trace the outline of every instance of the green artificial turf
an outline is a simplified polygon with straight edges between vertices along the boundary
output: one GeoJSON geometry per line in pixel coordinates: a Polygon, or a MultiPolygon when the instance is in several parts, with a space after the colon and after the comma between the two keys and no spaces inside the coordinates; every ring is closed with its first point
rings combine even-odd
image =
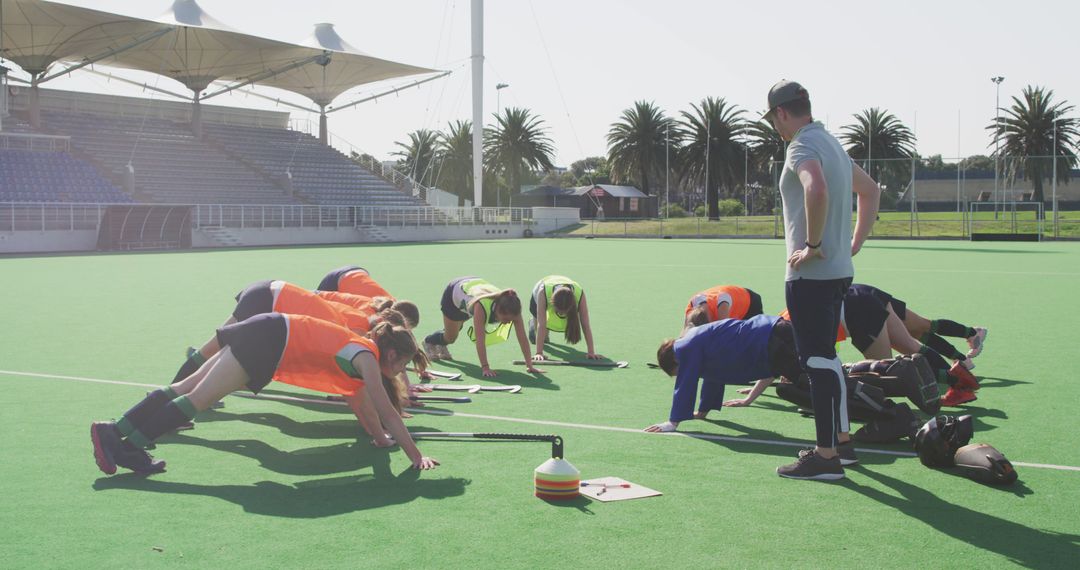
{"type": "MultiPolygon", "coordinates": [[[[0,476],[5,504],[0,513],[0,566],[7,568],[188,567],[616,567],[879,567],[1074,566],[1080,558],[1080,472],[1019,466],[1020,482],[1005,490],[981,485],[945,471],[927,469],[912,457],[866,452],[844,482],[834,484],[780,480],[773,469],[792,460],[798,447],[758,442],[810,442],[814,426],[769,391],[750,408],[729,408],[680,429],[736,439],[710,440],[645,434],[636,430],[667,418],[672,381],[645,366],[663,338],[677,334],[686,299],[700,289],[726,282],[750,287],[762,295],[767,314],[783,309],[783,243],[778,240],[532,240],[141,254],[1,258],[0,369],[50,377],[0,373],[0,476]],[[632,364],[623,371],[552,367],[538,379],[508,364],[521,356],[512,341],[488,350],[499,378],[479,379],[476,353],[463,339],[451,347],[456,360],[437,367],[465,371],[468,383],[524,385],[522,394],[479,393],[470,405],[437,405],[460,415],[418,414],[406,423],[414,430],[556,433],[566,438],[566,457],[588,478],[616,476],[659,490],[664,496],[612,504],[580,499],[566,506],[532,498],[532,471],[550,455],[545,443],[420,441],[420,449],[444,462],[435,472],[413,473],[401,451],[374,450],[344,407],[227,397],[223,409],[202,413],[194,430],[164,437],[153,453],[168,462],[168,472],[145,479],[131,475],[103,476],[92,461],[89,422],[119,416],[153,386],[171,380],[188,345],[199,345],[230,315],[235,293],[252,281],[278,278],[313,288],[328,270],[346,264],[362,264],[396,296],[419,302],[422,335],[438,328],[440,291],[451,278],[472,273],[525,294],[548,273],[568,274],[586,287],[599,352],[632,364]],[[124,381],[127,385],[60,379],[55,376],[124,381]],[[584,424],[574,427],[511,420],[584,424]]],[[[975,371],[983,383],[978,400],[963,410],[975,416],[976,441],[991,443],[1016,462],[1080,466],[1073,336],[1080,276],[1080,245],[1069,243],[1000,243],[871,241],[856,259],[857,281],[881,287],[923,315],[990,327],[989,341],[975,371]]],[[[556,336],[552,356],[579,355],[556,336]]],[[[860,358],[846,343],[841,355],[846,362],[860,358]]],[[[271,385],[270,392],[300,394],[288,386],[271,385]]],[[[906,453],[907,444],[876,447],[906,453]]]]}

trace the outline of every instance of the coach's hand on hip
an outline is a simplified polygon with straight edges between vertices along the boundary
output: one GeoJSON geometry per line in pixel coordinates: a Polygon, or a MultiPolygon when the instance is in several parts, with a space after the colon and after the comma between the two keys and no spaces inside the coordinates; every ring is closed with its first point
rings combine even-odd
{"type": "Polygon", "coordinates": [[[807,246],[792,253],[788,260],[789,265],[794,269],[798,269],[805,262],[815,258],[823,258],[825,257],[820,246],[816,248],[811,248],[807,246]]]}

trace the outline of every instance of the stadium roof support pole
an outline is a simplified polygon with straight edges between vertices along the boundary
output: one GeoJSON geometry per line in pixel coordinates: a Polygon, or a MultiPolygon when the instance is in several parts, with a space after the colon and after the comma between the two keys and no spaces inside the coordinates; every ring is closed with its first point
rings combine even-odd
{"type": "Polygon", "coordinates": [[[142,37],[136,39],[129,43],[117,48],[110,48],[98,54],[86,58],[77,64],[66,68],[61,71],[40,79],[37,83],[43,83],[60,76],[65,75],[82,68],[93,64],[104,59],[114,56],[143,44],[154,40],[174,30],[174,27],[170,26],[156,31],[142,37]]]}
{"type": "Polygon", "coordinates": [[[88,68],[87,72],[105,77],[110,80],[114,80],[140,87],[146,90],[150,90],[172,96],[182,100],[187,100],[189,97],[185,95],[158,87],[150,85],[144,82],[135,81],[115,75],[88,68]]]}
{"type": "Polygon", "coordinates": [[[196,138],[202,138],[203,133],[202,124],[202,112],[200,98],[198,92],[194,92],[192,99],[193,103],[191,125],[192,131],[196,138]]]}
{"type": "Polygon", "coordinates": [[[328,129],[326,107],[325,105],[320,105],[319,120],[319,141],[324,146],[328,146],[328,129]]]}
{"type": "Polygon", "coordinates": [[[263,72],[257,74],[243,81],[229,86],[214,92],[201,96],[200,99],[205,100],[243,87],[260,82],[299,67],[315,62],[328,61],[331,56],[331,52],[325,51],[319,54],[293,62],[283,67],[274,69],[269,69],[263,72]]]}
{"type": "Polygon", "coordinates": [[[472,107],[473,125],[472,141],[473,149],[474,207],[482,207],[483,168],[483,150],[482,146],[483,128],[483,63],[484,59],[483,50],[483,0],[471,0],[472,86],[473,103],[472,107]]]}
{"type": "Polygon", "coordinates": [[[452,70],[443,72],[437,75],[412,82],[408,84],[401,86],[382,92],[339,106],[333,107],[327,111],[328,114],[339,111],[391,94],[444,77],[452,73],[452,70]]]}

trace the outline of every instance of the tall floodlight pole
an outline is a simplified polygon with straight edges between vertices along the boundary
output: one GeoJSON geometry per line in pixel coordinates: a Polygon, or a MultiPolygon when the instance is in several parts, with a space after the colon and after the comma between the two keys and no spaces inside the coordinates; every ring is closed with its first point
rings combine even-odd
{"type": "Polygon", "coordinates": [[[669,139],[669,134],[670,120],[665,121],[665,211],[664,218],[670,217],[670,162],[669,139]]]}
{"type": "MultiPolygon", "coordinates": [[[[995,177],[994,198],[995,202],[1000,201],[999,192],[999,187],[1000,153],[999,145],[1000,133],[1000,85],[1004,80],[1004,76],[995,76],[990,79],[996,85],[995,122],[994,140],[995,144],[995,177]]],[[[997,207],[995,203],[995,217],[996,219],[997,207]]]]}
{"type": "Polygon", "coordinates": [[[751,213],[749,198],[748,175],[748,150],[749,146],[748,139],[744,133],[743,139],[744,151],[744,195],[745,215],[750,215],[751,213]]]}
{"type": "Polygon", "coordinates": [[[483,0],[471,0],[472,67],[473,121],[473,166],[474,188],[474,207],[482,207],[483,169],[482,165],[483,157],[482,141],[483,133],[483,64],[484,59],[483,50],[483,0]]]}

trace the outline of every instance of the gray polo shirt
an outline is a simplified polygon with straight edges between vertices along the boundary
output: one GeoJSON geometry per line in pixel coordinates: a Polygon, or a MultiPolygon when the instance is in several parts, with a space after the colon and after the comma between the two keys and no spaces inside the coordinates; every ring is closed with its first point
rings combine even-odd
{"type": "Polygon", "coordinates": [[[827,217],[822,237],[822,248],[825,258],[816,258],[802,264],[798,270],[787,267],[786,280],[807,279],[824,280],[854,277],[854,270],[851,257],[852,222],[853,162],[836,138],[829,133],[820,122],[815,121],[801,128],[794,136],[787,149],[786,158],[780,180],[788,255],[804,247],[807,236],[804,189],[796,171],[805,161],[816,160],[821,164],[828,191],[827,217]]]}

